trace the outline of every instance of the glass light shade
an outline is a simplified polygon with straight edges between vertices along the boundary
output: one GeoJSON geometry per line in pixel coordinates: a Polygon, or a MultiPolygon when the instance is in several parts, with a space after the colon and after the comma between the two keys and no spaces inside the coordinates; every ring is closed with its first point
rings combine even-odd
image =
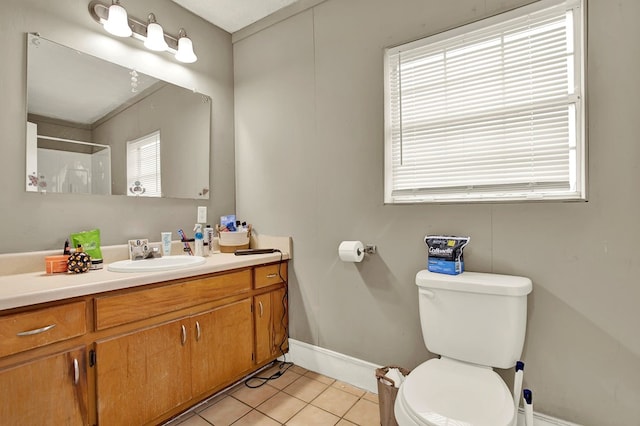
{"type": "Polygon", "coordinates": [[[147,37],[144,43],[145,47],[151,50],[158,51],[163,51],[167,50],[168,46],[164,38],[163,28],[158,23],[149,23],[147,27],[147,37]]]}
{"type": "Polygon", "coordinates": [[[129,28],[127,13],[123,6],[113,3],[108,10],[108,18],[104,25],[105,30],[111,34],[120,37],[128,37],[132,35],[132,31],[130,27],[129,28]]]}
{"type": "Polygon", "coordinates": [[[193,50],[193,45],[191,40],[187,37],[180,37],[178,41],[178,49],[176,55],[175,53],[175,58],[179,61],[185,63],[192,63],[196,61],[197,57],[193,50]]]}

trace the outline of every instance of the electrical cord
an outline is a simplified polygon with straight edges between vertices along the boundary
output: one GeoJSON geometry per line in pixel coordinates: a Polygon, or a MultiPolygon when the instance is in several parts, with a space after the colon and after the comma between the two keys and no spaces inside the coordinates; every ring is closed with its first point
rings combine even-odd
{"type": "MultiPolygon", "coordinates": [[[[280,363],[278,371],[277,371],[268,377],[254,376],[246,379],[244,383],[246,387],[254,389],[262,386],[271,380],[274,380],[282,376],[287,370],[293,366],[293,363],[286,361],[286,353],[284,347],[285,344],[288,340],[288,325],[285,320],[288,312],[288,284],[281,272],[283,258],[283,254],[281,250],[275,249],[275,251],[280,253],[280,260],[278,266],[278,275],[281,281],[285,284],[283,297],[282,297],[281,301],[283,309],[283,313],[280,319],[280,324],[284,332],[283,337],[278,347],[282,355],[283,361],[280,363]],[[259,384],[252,384],[253,381],[259,381],[259,384]]],[[[269,367],[276,365],[278,361],[274,360],[269,367]]]]}

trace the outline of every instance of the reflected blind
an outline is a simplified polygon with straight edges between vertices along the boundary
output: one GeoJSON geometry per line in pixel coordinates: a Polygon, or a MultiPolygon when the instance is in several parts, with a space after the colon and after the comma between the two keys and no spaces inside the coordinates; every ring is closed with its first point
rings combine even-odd
{"type": "Polygon", "coordinates": [[[157,131],[136,140],[127,142],[127,181],[128,185],[127,194],[130,196],[161,197],[160,145],[160,132],[157,131]]]}
{"type": "Polygon", "coordinates": [[[581,199],[585,198],[584,165],[584,117],[582,95],[582,24],[581,1],[544,1],[443,33],[385,51],[385,203],[540,199],[581,199]]]}

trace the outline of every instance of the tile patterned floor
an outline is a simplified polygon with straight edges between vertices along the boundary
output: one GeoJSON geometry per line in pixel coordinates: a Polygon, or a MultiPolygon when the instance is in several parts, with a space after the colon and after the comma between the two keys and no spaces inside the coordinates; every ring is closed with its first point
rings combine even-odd
{"type": "MultiPolygon", "coordinates": [[[[166,426],[276,426],[280,425],[297,426],[380,426],[378,399],[377,395],[294,365],[278,378],[269,381],[263,386],[253,389],[247,387],[242,383],[164,425],[166,426]]],[[[257,375],[261,377],[269,377],[280,369],[278,364],[257,375]]],[[[252,381],[252,385],[259,384],[259,381],[252,381]]]]}

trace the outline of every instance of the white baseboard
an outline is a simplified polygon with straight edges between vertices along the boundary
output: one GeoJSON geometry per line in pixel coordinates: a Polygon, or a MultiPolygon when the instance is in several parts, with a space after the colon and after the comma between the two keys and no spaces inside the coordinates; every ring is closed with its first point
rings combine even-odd
{"type": "MultiPolygon", "coordinates": [[[[533,417],[533,426],[581,426],[581,425],[552,417],[540,413],[534,412],[533,417]]],[[[518,414],[518,426],[525,426],[525,422],[523,409],[521,407],[518,414]]]]}
{"type": "MultiPolygon", "coordinates": [[[[330,350],[292,339],[289,339],[289,352],[286,359],[301,367],[327,376],[377,394],[377,384],[375,376],[375,371],[378,365],[330,350]]],[[[538,413],[534,413],[534,419],[533,426],[581,426],[579,425],[538,413]]],[[[518,426],[525,426],[524,415],[521,409],[518,416],[518,426]]]]}
{"type": "Polygon", "coordinates": [[[333,351],[289,338],[289,352],[287,355],[288,360],[299,366],[307,369],[347,383],[357,387],[377,394],[377,384],[375,376],[375,371],[379,366],[372,363],[333,351]]]}

